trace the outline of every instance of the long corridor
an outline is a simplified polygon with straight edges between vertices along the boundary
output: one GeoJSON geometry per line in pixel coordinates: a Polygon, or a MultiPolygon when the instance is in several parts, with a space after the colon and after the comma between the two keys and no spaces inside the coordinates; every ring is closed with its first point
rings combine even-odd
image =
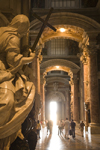
{"type": "Polygon", "coordinates": [[[41,129],[41,133],[40,134],[41,138],[39,139],[38,140],[36,148],[36,150],[100,150],[100,136],[99,134],[95,135],[91,135],[89,134],[84,132],[84,137],[81,137],[79,129],[76,129],[76,136],[74,140],[70,135],[69,139],[65,139],[64,136],[64,130],[62,134],[63,135],[58,136],[58,130],[57,126],[55,126],[53,127],[53,131],[52,135],[48,134],[47,136],[47,131],[46,127],[45,127],[41,129]]]}

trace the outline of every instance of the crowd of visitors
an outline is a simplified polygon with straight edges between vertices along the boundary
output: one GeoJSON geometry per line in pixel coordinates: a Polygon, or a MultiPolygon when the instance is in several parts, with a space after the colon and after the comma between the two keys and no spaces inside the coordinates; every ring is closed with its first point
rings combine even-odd
{"type": "MultiPolygon", "coordinates": [[[[64,122],[64,120],[59,120],[57,124],[58,126],[58,135],[61,135],[63,133],[66,139],[69,139],[70,136],[74,137],[72,138],[75,139],[75,130],[76,124],[74,120],[72,119],[70,122],[67,117],[64,122]]],[[[46,120],[47,134],[48,136],[48,134],[52,134],[53,122],[52,120],[46,120]]],[[[39,119],[37,122],[36,128],[38,139],[40,138],[40,132],[42,123],[39,122],[39,119]]],[[[81,131],[81,135],[83,138],[83,133],[84,127],[85,125],[83,121],[81,121],[79,125],[80,133],[81,131]]]]}
{"type": "MultiPolygon", "coordinates": [[[[64,122],[64,120],[62,120],[58,121],[58,135],[62,135],[60,134],[64,133],[63,131],[65,131],[65,136],[66,139],[69,139],[69,135],[70,136],[74,137],[72,138],[75,139],[75,130],[76,124],[73,119],[70,121],[69,121],[67,117],[64,122]]],[[[83,133],[84,127],[85,125],[83,121],[80,122],[80,128],[79,126],[81,133],[81,134],[83,138],[83,133]]]]}

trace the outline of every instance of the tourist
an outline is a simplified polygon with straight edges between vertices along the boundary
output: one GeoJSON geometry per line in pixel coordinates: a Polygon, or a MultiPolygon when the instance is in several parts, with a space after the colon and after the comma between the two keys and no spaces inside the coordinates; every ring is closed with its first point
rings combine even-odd
{"type": "Polygon", "coordinates": [[[50,120],[48,121],[49,125],[50,134],[52,134],[53,122],[54,121],[50,120]]]}
{"type": "Polygon", "coordinates": [[[61,120],[58,125],[58,136],[60,134],[61,136],[61,132],[62,133],[64,128],[64,124],[62,120],[61,120]]]}
{"type": "Polygon", "coordinates": [[[80,124],[80,129],[82,137],[83,137],[83,133],[84,127],[85,125],[83,121],[81,121],[80,124]]]}
{"type": "Polygon", "coordinates": [[[48,131],[50,131],[49,123],[48,119],[46,122],[47,130],[47,134],[48,136],[48,131]]]}
{"type": "Polygon", "coordinates": [[[69,140],[69,135],[70,123],[68,119],[69,118],[66,118],[64,126],[65,128],[65,139],[67,137],[69,140]]]}
{"type": "Polygon", "coordinates": [[[73,140],[75,137],[75,128],[76,124],[73,120],[73,118],[70,125],[71,127],[72,134],[73,140]]]}

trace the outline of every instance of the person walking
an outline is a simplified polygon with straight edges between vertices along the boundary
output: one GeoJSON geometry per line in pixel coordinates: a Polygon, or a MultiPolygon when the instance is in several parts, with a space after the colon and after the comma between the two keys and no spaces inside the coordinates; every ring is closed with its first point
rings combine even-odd
{"type": "Polygon", "coordinates": [[[65,138],[69,139],[69,133],[70,127],[70,123],[67,117],[64,124],[65,132],[65,138]]]}
{"type": "Polygon", "coordinates": [[[47,134],[48,136],[48,131],[50,131],[49,122],[49,121],[46,122],[47,130],[47,134]]]}
{"type": "Polygon", "coordinates": [[[49,126],[50,134],[52,134],[53,122],[52,120],[49,120],[49,126]]]}
{"type": "Polygon", "coordinates": [[[63,125],[62,119],[59,123],[58,128],[58,136],[60,133],[60,136],[64,128],[64,123],[63,125]]]}
{"type": "Polygon", "coordinates": [[[73,140],[75,137],[75,128],[76,124],[73,120],[73,118],[70,125],[71,127],[72,134],[73,140]]]}
{"type": "Polygon", "coordinates": [[[80,129],[82,137],[83,137],[83,133],[84,127],[85,125],[83,121],[81,121],[80,125],[80,129]]]}

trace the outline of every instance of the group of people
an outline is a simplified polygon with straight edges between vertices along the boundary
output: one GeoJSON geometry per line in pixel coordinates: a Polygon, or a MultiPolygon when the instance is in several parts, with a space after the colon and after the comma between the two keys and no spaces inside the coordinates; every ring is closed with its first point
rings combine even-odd
{"type": "MultiPolygon", "coordinates": [[[[65,131],[65,138],[68,139],[69,139],[69,135],[70,136],[74,137],[72,138],[75,139],[75,130],[76,124],[73,119],[70,121],[69,121],[67,117],[65,121],[63,120],[58,121],[58,135],[61,135],[63,132],[63,128],[65,131]]],[[[46,119],[47,134],[47,136],[49,131],[50,133],[51,134],[52,134],[53,122],[52,120],[47,121],[46,119]]],[[[39,120],[38,119],[36,126],[36,130],[38,138],[40,138],[40,136],[41,124],[39,120]]],[[[81,132],[81,136],[83,137],[83,133],[84,127],[85,125],[83,121],[81,121],[79,127],[81,132]]]]}
{"type": "MultiPolygon", "coordinates": [[[[75,130],[76,124],[72,118],[71,123],[68,119],[67,117],[65,121],[63,120],[59,121],[58,124],[58,135],[62,135],[60,134],[64,131],[62,130],[65,129],[65,138],[69,139],[69,135],[72,135],[73,139],[75,138],[75,130]]],[[[82,137],[83,137],[83,133],[84,127],[85,125],[83,121],[81,122],[80,123],[80,129],[82,137]]]]}

